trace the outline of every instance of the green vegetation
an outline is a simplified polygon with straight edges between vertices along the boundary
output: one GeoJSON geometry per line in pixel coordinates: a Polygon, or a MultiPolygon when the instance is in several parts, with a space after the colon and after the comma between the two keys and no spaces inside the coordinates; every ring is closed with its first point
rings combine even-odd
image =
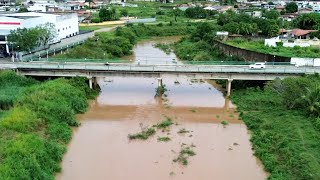
{"type": "Polygon", "coordinates": [[[265,46],[263,41],[251,41],[240,38],[236,38],[236,39],[228,41],[226,41],[227,44],[244,49],[252,50],[257,52],[269,54],[282,56],[287,57],[306,57],[315,58],[320,57],[320,52],[319,48],[315,47],[300,47],[296,46],[292,48],[280,46],[275,47],[271,47],[265,46]]]}
{"type": "Polygon", "coordinates": [[[285,9],[286,13],[294,13],[298,11],[298,5],[294,2],[290,2],[285,5],[285,9]]]}
{"type": "Polygon", "coordinates": [[[155,36],[166,36],[181,35],[185,35],[191,32],[195,29],[195,26],[191,24],[189,25],[185,23],[173,23],[175,24],[160,25],[162,26],[154,25],[146,25],[142,24],[136,25],[129,24],[128,26],[124,27],[119,27],[113,32],[104,32],[96,33],[94,37],[89,39],[83,44],[74,48],[69,50],[64,54],[60,54],[55,56],[55,58],[59,58],[88,59],[109,59],[118,58],[132,53],[131,50],[138,40],[155,36]]]}
{"type": "Polygon", "coordinates": [[[157,48],[161,49],[163,51],[167,54],[170,54],[172,51],[172,44],[158,43],[157,42],[154,46],[157,48]]]}
{"type": "Polygon", "coordinates": [[[158,137],[158,139],[157,140],[162,142],[166,142],[172,140],[170,138],[165,136],[166,137],[158,137]]]}
{"type": "Polygon", "coordinates": [[[86,84],[83,78],[77,78],[68,80],[64,79],[58,79],[41,83],[24,77],[18,76],[13,72],[1,72],[0,77],[1,85],[7,90],[3,92],[13,91],[17,94],[5,94],[6,98],[11,99],[10,103],[1,101],[1,107],[12,108],[0,118],[0,179],[54,179],[55,173],[60,171],[60,162],[66,150],[66,146],[71,138],[71,126],[79,125],[75,119],[75,114],[85,112],[88,106],[87,99],[94,96],[97,92],[89,89],[86,84]]]}
{"type": "Polygon", "coordinates": [[[228,121],[224,120],[220,123],[224,126],[228,125],[228,121]]]}
{"type": "MultiPolygon", "coordinates": [[[[298,16],[293,22],[294,26],[302,29],[306,29],[310,30],[311,29],[318,30],[320,25],[320,14],[316,13],[311,13],[309,14],[303,14],[298,16]]],[[[319,37],[319,32],[314,33],[319,37]]]]}
{"type": "Polygon", "coordinates": [[[7,71],[0,71],[0,110],[7,110],[13,106],[17,99],[22,93],[25,88],[35,84],[37,83],[35,80],[23,77],[24,76],[18,76],[11,72],[7,71]]]}
{"type": "Polygon", "coordinates": [[[319,75],[312,75],[298,78],[287,78],[283,80],[276,80],[267,84],[264,89],[256,88],[252,88],[232,91],[232,99],[237,105],[241,117],[251,132],[251,140],[256,156],[262,160],[266,171],[270,173],[269,179],[320,179],[320,143],[319,139],[320,133],[319,113],[320,109],[319,104],[320,97],[319,88],[320,80],[319,75]]]}
{"type": "Polygon", "coordinates": [[[56,33],[55,30],[54,24],[50,23],[45,23],[47,24],[37,26],[33,28],[18,28],[14,30],[11,30],[9,35],[8,36],[8,40],[10,47],[11,45],[10,50],[12,48],[16,51],[26,51],[28,52],[33,50],[34,48],[39,47],[45,47],[50,42],[54,39],[56,33]]]}
{"type": "Polygon", "coordinates": [[[175,43],[174,47],[176,55],[181,59],[187,61],[187,63],[195,63],[203,61],[219,62],[223,59],[225,61],[242,61],[242,59],[236,56],[230,57],[224,55],[221,51],[217,50],[213,44],[213,41],[216,35],[215,34],[220,27],[211,23],[198,23],[196,29],[191,33],[190,37],[182,38],[179,42],[175,43]]]}
{"type": "Polygon", "coordinates": [[[162,85],[156,88],[156,92],[155,97],[160,97],[167,91],[166,86],[162,84],[162,85]]]}
{"type": "Polygon", "coordinates": [[[130,134],[129,133],[128,138],[132,140],[135,139],[140,139],[145,140],[149,138],[150,136],[154,135],[156,131],[155,130],[154,128],[149,128],[147,129],[142,131],[142,132],[134,134],[130,134]]]}
{"type": "Polygon", "coordinates": [[[178,157],[172,161],[175,162],[181,163],[181,164],[186,166],[187,164],[188,166],[188,158],[191,156],[193,156],[197,154],[193,151],[192,146],[183,146],[180,152],[178,157]]]}
{"type": "Polygon", "coordinates": [[[155,125],[152,127],[155,127],[159,129],[164,129],[172,125],[173,123],[171,118],[167,117],[166,116],[166,120],[162,121],[162,122],[155,125]]]}

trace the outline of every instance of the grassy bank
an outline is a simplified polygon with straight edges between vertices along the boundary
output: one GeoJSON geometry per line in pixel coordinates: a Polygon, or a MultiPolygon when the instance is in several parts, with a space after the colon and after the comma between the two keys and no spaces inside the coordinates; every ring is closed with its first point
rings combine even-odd
{"type": "Polygon", "coordinates": [[[301,57],[316,58],[320,57],[320,49],[317,47],[300,47],[296,46],[291,48],[289,47],[285,47],[281,46],[273,47],[266,46],[264,45],[264,41],[251,41],[239,38],[236,39],[227,41],[226,42],[227,44],[238,47],[244,49],[250,50],[262,53],[275,55],[287,57],[301,57]]]}
{"type": "Polygon", "coordinates": [[[252,88],[232,91],[232,100],[237,105],[240,112],[240,116],[246,124],[251,133],[251,140],[254,150],[256,156],[262,160],[266,171],[270,173],[269,179],[320,179],[320,121],[319,114],[320,108],[319,104],[320,100],[320,88],[319,90],[320,79],[318,75],[298,78],[288,78],[284,80],[277,80],[270,83],[263,89],[257,88],[252,88]]]}
{"type": "Polygon", "coordinates": [[[95,37],[88,39],[84,44],[71,49],[63,54],[56,55],[55,58],[59,58],[82,59],[86,58],[89,59],[115,59],[132,53],[131,50],[138,40],[144,39],[157,36],[165,36],[184,35],[189,34],[193,32],[195,28],[195,24],[191,23],[176,23],[164,24],[160,23],[156,25],[146,25],[142,24],[136,25],[129,25],[125,27],[121,27],[117,28],[114,32],[106,32],[96,33],[95,37]]]}
{"type": "MultiPolygon", "coordinates": [[[[13,105],[9,104],[11,108],[4,114],[0,118],[0,179],[26,179],[54,179],[55,173],[60,171],[60,162],[66,150],[66,145],[71,138],[71,126],[79,125],[75,118],[75,114],[85,112],[88,106],[87,102],[88,98],[93,98],[98,93],[89,89],[82,78],[77,78],[68,80],[64,79],[58,79],[41,83],[31,79],[15,75],[13,72],[0,72],[1,85],[6,84],[7,91],[14,89],[20,93],[14,94],[7,94],[7,97],[12,99],[13,105]],[[29,82],[25,84],[21,82],[29,82]]],[[[2,107],[8,107],[6,103],[1,102],[2,107]]]]}
{"type": "Polygon", "coordinates": [[[182,60],[186,61],[186,63],[194,63],[199,64],[211,62],[213,63],[217,62],[221,63],[221,61],[243,61],[243,59],[234,56],[232,57],[225,55],[214,46],[213,41],[215,37],[216,32],[219,27],[214,23],[210,23],[204,22],[206,23],[198,23],[195,30],[187,37],[182,39],[174,45],[174,51],[178,57],[182,60]]]}

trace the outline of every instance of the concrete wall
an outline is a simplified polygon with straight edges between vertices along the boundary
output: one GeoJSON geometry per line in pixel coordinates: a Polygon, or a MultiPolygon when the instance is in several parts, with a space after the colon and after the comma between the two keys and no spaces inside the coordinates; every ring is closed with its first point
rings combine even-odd
{"type": "Polygon", "coordinates": [[[294,64],[296,66],[315,66],[319,67],[320,65],[320,58],[291,58],[290,64],[294,64]]]}
{"type": "Polygon", "coordinates": [[[261,62],[266,62],[264,61],[271,62],[290,62],[290,59],[292,58],[280,56],[276,56],[268,54],[261,53],[249,50],[243,49],[226,44],[225,44],[222,42],[215,40],[213,45],[225,54],[229,56],[236,56],[244,58],[246,61],[261,62]]]}
{"type": "Polygon", "coordinates": [[[58,38],[62,39],[74,36],[78,34],[79,34],[79,28],[78,17],[76,13],[69,14],[67,13],[56,17],[56,24],[55,22],[57,33],[58,31],[58,38]]]}

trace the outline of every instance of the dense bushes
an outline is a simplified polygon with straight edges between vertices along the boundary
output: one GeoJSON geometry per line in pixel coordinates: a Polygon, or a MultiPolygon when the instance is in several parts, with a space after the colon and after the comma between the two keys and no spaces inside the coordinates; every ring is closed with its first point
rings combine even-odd
{"type": "Polygon", "coordinates": [[[171,24],[159,26],[155,25],[146,25],[142,24],[136,25],[129,25],[125,27],[121,27],[117,28],[115,32],[111,33],[110,32],[96,33],[95,37],[88,40],[82,45],[70,50],[64,54],[58,55],[55,57],[76,58],[101,59],[107,59],[111,58],[120,57],[131,54],[131,51],[138,39],[146,38],[156,36],[163,36],[184,35],[192,33],[196,27],[192,24],[180,23],[175,24],[171,24]]]}
{"type": "MultiPolygon", "coordinates": [[[[265,89],[255,88],[236,90],[232,92],[232,100],[237,104],[240,115],[252,133],[251,139],[256,156],[262,160],[265,168],[270,174],[269,179],[320,179],[320,141],[318,137],[320,136],[319,119],[316,115],[307,110],[309,108],[302,99],[308,93],[304,87],[317,87],[320,83],[320,79],[318,75],[314,75],[297,78],[288,78],[284,80],[278,80],[268,83],[265,89]]],[[[319,104],[320,97],[320,93],[315,93],[312,99],[319,104]]]]}
{"type": "Polygon", "coordinates": [[[216,35],[216,30],[217,32],[220,28],[219,27],[210,23],[198,23],[195,30],[193,31],[189,37],[182,38],[179,42],[175,43],[174,48],[175,48],[175,52],[178,57],[183,60],[192,61],[196,62],[197,61],[210,61],[208,60],[215,61],[242,61],[242,59],[236,56],[232,57],[225,56],[222,52],[215,48],[214,41],[213,41],[216,35]]]}
{"type": "MultiPolygon", "coordinates": [[[[87,97],[93,97],[97,92],[89,89],[85,84],[84,78],[76,78],[71,80],[59,79],[42,83],[34,83],[35,85],[28,87],[24,86],[25,88],[22,92],[17,95],[16,100],[12,109],[6,113],[0,121],[0,179],[54,179],[54,174],[60,170],[59,164],[66,149],[66,143],[71,139],[71,131],[70,126],[79,125],[75,119],[75,114],[84,112],[87,108],[87,97]]],[[[12,72],[6,72],[8,79],[2,77],[2,82],[7,83],[11,80],[18,83],[21,77],[16,75],[12,72]]],[[[27,81],[36,81],[24,79],[27,81]]],[[[15,84],[10,85],[15,87],[15,84]]]]}
{"type": "Polygon", "coordinates": [[[36,81],[32,79],[26,78],[22,76],[17,76],[13,73],[8,71],[0,71],[0,109],[4,110],[8,109],[13,106],[13,105],[17,98],[23,90],[24,88],[32,85],[36,83],[36,81]]]}

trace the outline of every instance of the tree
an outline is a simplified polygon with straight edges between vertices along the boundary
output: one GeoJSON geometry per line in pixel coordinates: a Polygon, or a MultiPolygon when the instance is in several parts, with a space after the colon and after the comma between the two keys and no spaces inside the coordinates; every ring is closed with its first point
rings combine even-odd
{"type": "Polygon", "coordinates": [[[285,6],[285,9],[287,13],[294,13],[298,11],[298,7],[296,3],[294,2],[289,2],[291,3],[287,3],[285,6]]]}
{"type": "Polygon", "coordinates": [[[295,27],[303,29],[315,29],[319,30],[318,27],[320,23],[320,14],[312,13],[310,14],[303,14],[298,17],[294,20],[294,23],[295,27]]]}
{"type": "Polygon", "coordinates": [[[301,99],[302,103],[306,109],[309,113],[311,115],[313,115],[317,117],[320,117],[320,86],[317,86],[311,89],[310,88],[306,88],[306,91],[304,95],[302,95],[301,99]]]}
{"type": "Polygon", "coordinates": [[[121,15],[125,17],[128,16],[128,10],[126,9],[122,9],[120,12],[121,15]]]}
{"type": "Polygon", "coordinates": [[[207,11],[204,9],[198,6],[197,7],[193,7],[186,9],[185,14],[188,18],[192,18],[196,19],[197,18],[201,19],[202,18],[206,18],[207,14],[207,11]]]}
{"type": "Polygon", "coordinates": [[[8,40],[9,44],[14,50],[19,51],[26,51],[30,52],[31,51],[35,48],[37,47],[46,46],[49,42],[53,40],[55,36],[55,28],[53,24],[48,23],[34,28],[19,28],[15,30],[12,30],[8,36],[8,40]]]}
{"type": "Polygon", "coordinates": [[[173,14],[175,19],[175,22],[177,22],[177,17],[182,15],[183,13],[183,11],[177,8],[173,10],[173,14]]]}
{"type": "Polygon", "coordinates": [[[235,22],[232,22],[228,23],[223,26],[223,30],[224,30],[230,33],[231,34],[240,34],[239,23],[235,22]]]}
{"type": "Polygon", "coordinates": [[[21,12],[28,12],[28,9],[25,7],[21,7],[18,12],[20,13],[21,12]]]}
{"type": "Polygon", "coordinates": [[[277,10],[271,10],[266,12],[262,15],[266,18],[269,19],[274,19],[275,20],[279,18],[280,14],[277,10]]]}
{"type": "Polygon", "coordinates": [[[114,20],[115,18],[115,14],[116,12],[114,8],[109,9],[105,8],[101,8],[103,9],[100,9],[99,13],[99,17],[101,21],[107,21],[114,20]]]}

